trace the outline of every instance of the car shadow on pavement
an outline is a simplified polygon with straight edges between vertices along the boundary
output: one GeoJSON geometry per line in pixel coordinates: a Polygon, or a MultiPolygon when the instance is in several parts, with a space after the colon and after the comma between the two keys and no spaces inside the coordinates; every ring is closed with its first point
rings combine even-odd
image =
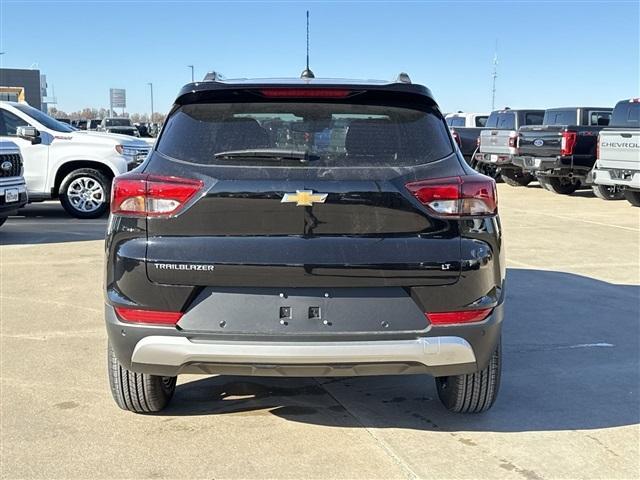
{"type": "Polygon", "coordinates": [[[6,223],[0,227],[0,245],[21,245],[61,243],[97,240],[105,239],[108,215],[95,219],[77,219],[70,216],[57,201],[30,204],[21,210],[14,216],[9,217],[6,223]]]}
{"type": "Polygon", "coordinates": [[[481,415],[457,415],[449,413],[439,403],[433,380],[427,376],[352,377],[316,379],[218,376],[189,381],[189,376],[182,377],[171,405],[161,414],[169,416],[202,415],[274,415],[297,422],[338,427],[397,428],[444,431],[492,431],[507,432],[561,430],[585,430],[639,424],[640,420],[639,374],[640,290],[637,286],[617,285],[574,274],[526,269],[508,269],[508,292],[503,338],[503,374],[500,394],[492,410],[481,415]]]}

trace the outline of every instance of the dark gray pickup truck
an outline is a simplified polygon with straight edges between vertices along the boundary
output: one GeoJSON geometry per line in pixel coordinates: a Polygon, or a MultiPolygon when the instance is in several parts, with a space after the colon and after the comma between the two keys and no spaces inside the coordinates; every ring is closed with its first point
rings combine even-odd
{"type": "Polygon", "coordinates": [[[534,174],[544,188],[558,194],[571,194],[585,182],[588,173],[594,165],[596,158],[596,151],[598,132],[608,124],[611,117],[612,107],[573,107],[546,109],[542,126],[523,126],[518,130],[517,153],[513,160],[514,165],[522,167],[525,173],[534,174]]]}

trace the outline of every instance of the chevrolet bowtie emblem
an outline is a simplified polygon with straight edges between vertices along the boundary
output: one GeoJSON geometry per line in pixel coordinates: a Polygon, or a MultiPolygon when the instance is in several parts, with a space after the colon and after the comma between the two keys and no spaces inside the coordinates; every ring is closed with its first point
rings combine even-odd
{"type": "Polygon", "coordinates": [[[295,194],[293,193],[285,193],[282,198],[281,203],[296,203],[297,206],[311,206],[315,203],[324,203],[328,195],[319,193],[314,194],[312,190],[297,190],[295,194]]]}

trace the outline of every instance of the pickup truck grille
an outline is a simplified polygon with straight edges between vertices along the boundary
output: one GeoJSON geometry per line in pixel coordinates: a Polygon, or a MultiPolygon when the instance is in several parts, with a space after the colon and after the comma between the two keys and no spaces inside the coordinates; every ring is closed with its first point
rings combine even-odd
{"type": "Polygon", "coordinates": [[[11,177],[20,176],[22,168],[22,159],[20,154],[0,154],[0,177],[11,177]]]}
{"type": "Polygon", "coordinates": [[[143,148],[138,148],[136,153],[133,157],[133,161],[131,161],[128,165],[128,171],[132,170],[140,165],[148,155],[150,149],[148,147],[147,149],[143,148]]]}

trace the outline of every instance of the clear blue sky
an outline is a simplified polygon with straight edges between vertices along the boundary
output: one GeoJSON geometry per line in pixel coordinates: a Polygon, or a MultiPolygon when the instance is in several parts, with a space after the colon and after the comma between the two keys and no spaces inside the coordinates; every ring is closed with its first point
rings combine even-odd
{"type": "Polygon", "coordinates": [[[54,87],[60,110],[72,111],[86,107],[108,107],[109,87],[127,88],[128,112],[150,112],[148,81],[154,83],[155,111],[168,111],[180,87],[191,79],[187,64],[195,64],[197,80],[213,68],[228,77],[271,77],[298,76],[304,65],[305,9],[311,10],[311,66],[318,77],[393,78],[399,71],[407,71],[414,81],[430,86],[443,110],[483,111],[490,109],[492,60],[496,38],[498,42],[499,64],[496,107],[546,107],[588,104],[596,106],[613,105],[617,100],[639,95],[639,2],[590,1],[472,2],[302,2],[218,3],[203,1],[23,1],[0,0],[0,51],[6,52],[0,59],[3,67],[27,68],[36,63],[54,87]]]}

